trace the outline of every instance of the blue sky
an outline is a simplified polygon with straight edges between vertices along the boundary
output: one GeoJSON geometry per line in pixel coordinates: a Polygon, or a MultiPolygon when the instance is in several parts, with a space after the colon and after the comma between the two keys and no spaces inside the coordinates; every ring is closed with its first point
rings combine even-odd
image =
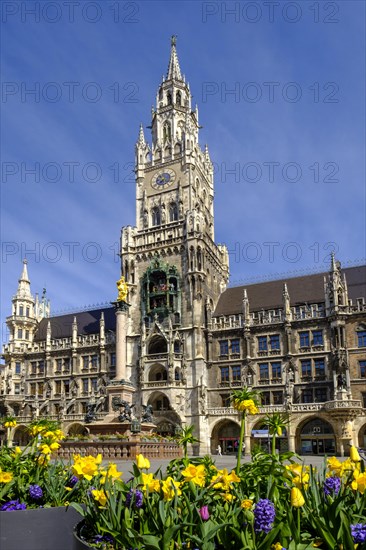
{"type": "Polygon", "coordinates": [[[171,35],[176,33],[179,59],[200,112],[201,145],[207,143],[215,166],[215,217],[216,239],[229,247],[232,283],[326,268],[332,249],[343,263],[361,261],[365,258],[365,12],[365,4],[359,1],[323,2],[76,2],[72,5],[62,2],[2,2],[2,180],[1,184],[2,214],[1,303],[2,339],[6,337],[3,320],[10,312],[11,296],[15,293],[23,256],[27,258],[33,293],[46,286],[53,311],[113,300],[119,275],[118,248],[120,228],[135,222],[134,147],[140,122],[148,126],[157,88],[168,65],[171,35]]]}

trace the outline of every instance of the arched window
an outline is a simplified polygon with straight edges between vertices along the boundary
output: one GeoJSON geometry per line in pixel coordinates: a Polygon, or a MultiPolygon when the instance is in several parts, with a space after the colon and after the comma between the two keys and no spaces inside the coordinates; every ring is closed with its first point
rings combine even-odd
{"type": "Polygon", "coordinates": [[[182,102],[182,98],[181,93],[179,90],[176,94],[176,104],[180,106],[182,102]]]}
{"type": "Polygon", "coordinates": [[[152,226],[155,226],[160,225],[161,221],[160,211],[159,207],[154,207],[152,210],[152,226]]]}
{"type": "Polygon", "coordinates": [[[175,203],[171,203],[169,207],[169,218],[171,222],[173,221],[177,221],[178,219],[178,211],[177,204],[175,203]]]}
{"type": "Polygon", "coordinates": [[[197,267],[200,272],[202,269],[202,253],[200,247],[197,250],[197,267]]]}
{"type": "Polygon", "coordinates": [[[167,94],[167,105],[171,105],[172,103],[172,96],[170,91],[168,91],[167,94]]]}
{"type": "Polygon", "coordinates": [[[166,353],[167,351],[167,343],[165,339],[161,336],[157,336],[159,335],[153,337],[149,344],[148,349],[148,354],[153,354],[166,353]]]}

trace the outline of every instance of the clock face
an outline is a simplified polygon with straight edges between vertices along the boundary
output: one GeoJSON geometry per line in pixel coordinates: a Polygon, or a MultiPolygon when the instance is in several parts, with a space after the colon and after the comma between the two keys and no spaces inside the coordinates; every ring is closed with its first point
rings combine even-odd
{"type": "Polygon", "coordinates": [[[158,189],[164,189],[166,188],[173,183],[175,178],[175,174],[173,170],[169,169],[164,170],[166,171],[160,172],[155,174],[152,178],[151,184],[153,188],[158,189]]]}

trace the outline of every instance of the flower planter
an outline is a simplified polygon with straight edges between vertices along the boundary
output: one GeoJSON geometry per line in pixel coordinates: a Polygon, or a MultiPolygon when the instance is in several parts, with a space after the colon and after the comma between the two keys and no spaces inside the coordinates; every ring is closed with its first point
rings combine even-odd
{"type": "Polygon", "coordinates": [[[82,539],[80,535],[80,532],[82,528],[85,524],[84,520],[79,523],[78,523],[74,529],[74,540],[72,548],[72,550],[93,550],[91,546],[89,546],[87,542],[82,539]]]}
{"type": "Polygon", "coordinates": [[[58,507],[54,508],[44,508],[24,510],[19,510],[7,512],[0,512],[0,550],[68,550],[72,548],[74,527],[80,520],[80,514],[73,508],[58,507]]]}

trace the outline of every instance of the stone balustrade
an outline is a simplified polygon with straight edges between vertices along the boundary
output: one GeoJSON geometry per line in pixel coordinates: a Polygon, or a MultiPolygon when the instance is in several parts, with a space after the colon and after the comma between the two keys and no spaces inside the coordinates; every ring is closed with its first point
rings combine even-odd
{"type": "Polygon", "coordinates": [[[182,449],[175,441],[146,441],[138,439],[132,440],[116,439],[103,441],[99,440],[91,441],[63,441],[61,447],[57,452],[57,456],[64,460],[72,459],[73,455],[78,454],[82,456],[86,456],[90,455],[95,456],[102,454],[104,460],[134,460],[138,454],[143,454],[144,457],[151,459],[170,459],[182,457],[182,449]]]}

